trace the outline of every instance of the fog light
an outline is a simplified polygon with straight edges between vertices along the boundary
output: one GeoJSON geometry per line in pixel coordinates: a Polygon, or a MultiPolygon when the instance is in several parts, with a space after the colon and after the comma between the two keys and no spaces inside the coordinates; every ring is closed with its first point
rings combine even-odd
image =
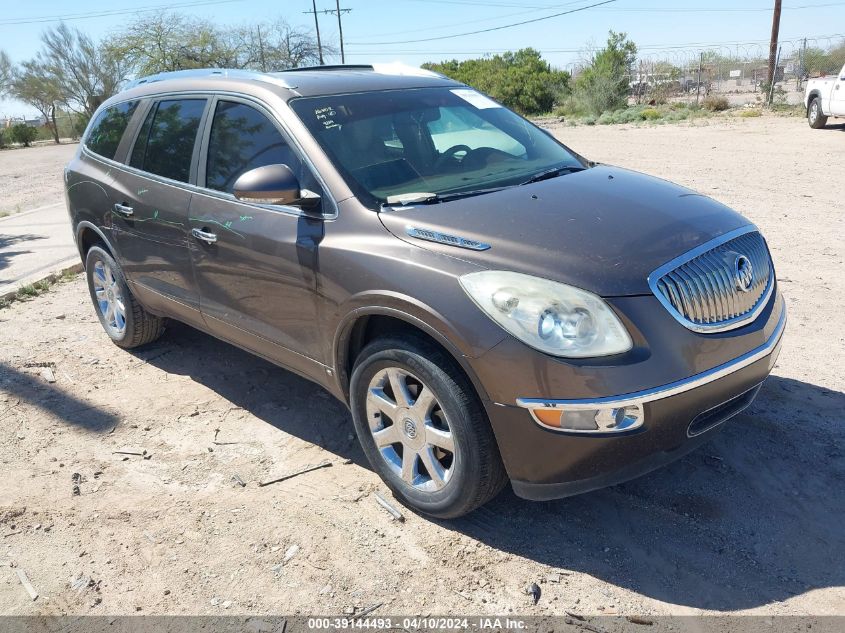
{"type": "Polygon", "coordinates": [[[541,425],[560,430],[583,433],[609,433],[633,430],[641,426],[644,421],[644,414],[642,406],[638,404],[615,408],[580,408],[532,409],[532,414],[541,425]]]}

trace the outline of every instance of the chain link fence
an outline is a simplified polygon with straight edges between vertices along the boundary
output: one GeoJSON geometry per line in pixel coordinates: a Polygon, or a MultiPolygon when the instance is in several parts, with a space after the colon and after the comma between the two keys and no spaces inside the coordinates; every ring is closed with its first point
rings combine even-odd
{"type": "MultiPolygon", "coordinates": [[[[769,43],[762,42],[687,48],[657,48],[641,50],[629,73],[630,103],[698,102],[711,95],[723,96],[731,106],[753,105],[767,102],[769,87],[768,83],[769,43]]],[[[779,55],[772,94],[774,103],[788,105],[803,104],[803,93],[807,78],[828,75],[836,75],[845,63],[845,35],[824,36],[784,40],[779,43],[779,55]]],[[[576,74],[583,64],[573,64],[567,69],[576,74]]]]}

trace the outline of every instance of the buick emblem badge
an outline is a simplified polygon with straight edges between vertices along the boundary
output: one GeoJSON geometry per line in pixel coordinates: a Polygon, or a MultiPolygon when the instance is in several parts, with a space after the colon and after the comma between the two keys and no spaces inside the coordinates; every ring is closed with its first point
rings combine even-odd
{"type": "Polygon", "coordinates": [[[743,292],[747,292],[750,290],[753,280],[753,267],[751,262],[745,255],[738,255],[736,258],[734,268],[734,277],[737,290],[743,292]]]}

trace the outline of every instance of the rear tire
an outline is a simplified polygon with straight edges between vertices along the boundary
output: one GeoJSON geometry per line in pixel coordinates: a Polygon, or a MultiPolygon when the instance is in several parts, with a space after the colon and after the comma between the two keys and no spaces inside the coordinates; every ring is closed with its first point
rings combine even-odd
{"type": "Polygon", "coordinates": [[[370,463],[399,501],[424,514],[441,519],[456,518],[472,511],[495,497],[508,481],[492,430],[483,407],[472,386],[455,361],[441,349],[422,338],[403,337],[379,339],[366,346],[357,357],[350,384],[351,407],[357,435],[370,463]]]}
{"type": "Polygon", "coordinates": [[[827,123],[828,117],[823,114],[821,106],[821,101],[819,97],[814,97],[810,102],[807,112],[807,115],[809,126],[814,129],[820,129],[825,127],[827,123]]]}
{"type": "Polygon", "coordinates": [[[90,295],[101,324],[106,332],[115,344],[126,349],[138,347],[158,339],[164,331],[163,319],[146,312],[131,293],[121,270],[111,254],[99,246],[91,246],[86,257],[86,274],[90,295]]]}

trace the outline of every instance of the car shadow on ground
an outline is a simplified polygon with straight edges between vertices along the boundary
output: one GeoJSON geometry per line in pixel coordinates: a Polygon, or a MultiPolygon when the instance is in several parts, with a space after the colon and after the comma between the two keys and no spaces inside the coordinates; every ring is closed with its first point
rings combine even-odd
{"type": "MultiPolygon", "coordinates": [[[[656,600],[698,608],[731,611],[775,603],[817,588],[845,586],[845,440],[841,425],[845,394],[795,380],[773,376],[768,379],[753,406],[714,434],[713,440],[676,463],[627,484],[556,502],[532,503],[516,498],[509,488],[488,505],[457,521],[433,521],[444,529],[457,530],[493,548],[535,561],[553,570],[582,572],[656,600]]],[[[277,428],[368,467],[356,441],[349,438],[354,431],[348,410],[319,386],[186,326],[175,324],[158,344],[137,352],[137,356],[167,372],[187,375],[277,428]]]]}

